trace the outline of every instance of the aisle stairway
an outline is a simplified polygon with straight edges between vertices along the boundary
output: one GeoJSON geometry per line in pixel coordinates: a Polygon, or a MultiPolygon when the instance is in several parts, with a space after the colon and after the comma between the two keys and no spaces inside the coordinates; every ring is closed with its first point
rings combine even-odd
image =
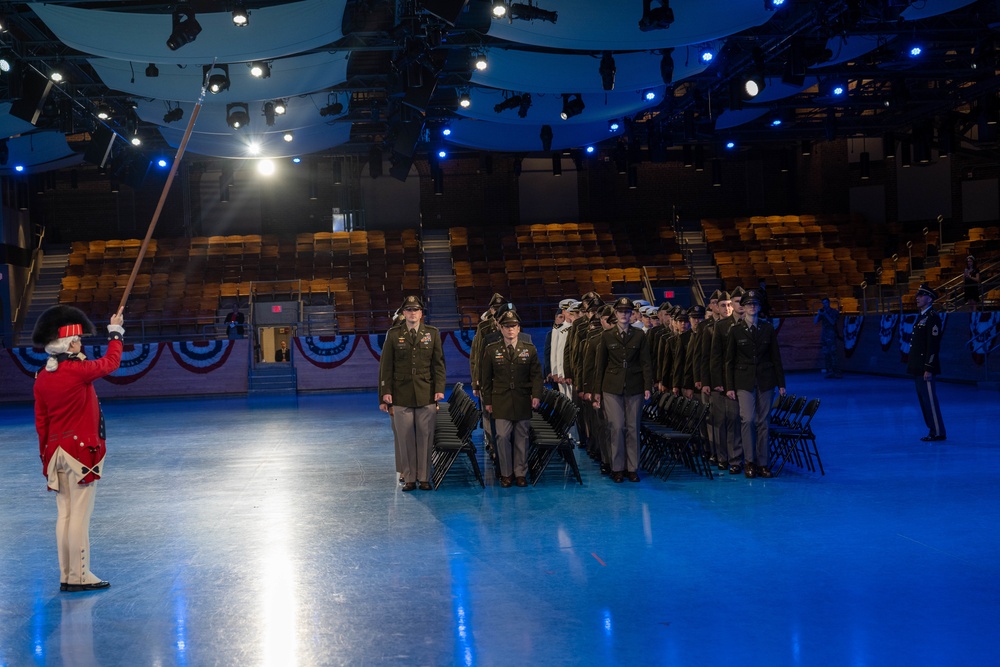
{"type": "Polygon", "coordinates": [[[424,229],[421,238],[424,262],[425,292],[428,322],[443,330],[451,330],[458,329],[460,325],[450,243],[448,230],[428,230],[424,229]]]}
{"type": "Polygon", "coordinates": [[[260,363],[250,369],[248,394],[294,394],[297,390],[297,383],[296,372],[292,363],[260,363]]]}
{"type": "MultiPolygon", "coordinates": [[[[685,252],[684,257],[689,269],[700,285],[705,303],[714,291],[723,288],[723,281],[719,278],[717,267],[699,226],[697,230],[684,230],[680,234],[685,252]]],[[[692,291],[697,291],[693,284],[692,291]]]]}
{"type": "MultiPolygon", "coordinates": [[[[22,320],[22,326],[16,342],[17,346],[31,346],[31,335],[34,325],[38,318],[46,309],[59,303],[59,295],[61,287],[61,281],[66,269],[70,249],[68,245],[47,245],[45,251],[38,274],[34,282],[28,308],[22,320]]],[[[96,316],[92,313],[88,313],[92,319],[96,316]]]]}

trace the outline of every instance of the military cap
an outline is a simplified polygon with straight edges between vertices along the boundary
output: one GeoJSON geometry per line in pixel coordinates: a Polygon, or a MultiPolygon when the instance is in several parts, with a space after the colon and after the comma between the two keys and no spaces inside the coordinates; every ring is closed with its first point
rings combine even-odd
{"type": "Polygon", "coordinates": [[[559,302],[558,307],[561,310],[565,310],[569,309],[571,305],[575,302],[575,299],[570,298],[566,298],[559,302]]]}
{"type": "Polygon", "coordinates": [[[751,303],[756,303],[754,304],[760,305],[761,299],[760,290],[754,289],[751,288],[744,293],[741,300],[741,304],[745,306],[751,303]]]}
{"type": "Polygon", "coordinates": [[[83,312],[75,307],[63,305],[57,305],[48,309],[41,314],[36,322],[32,335],[32,343],[38,347],[43,347],[61,338],[66,338],[72,336],[85,336],[94,335],[95,331],[94,326],[83,312]]]}
{"type": "Polygon", "coordinates": [[[511,308],[506,310],[500,315],[497,318],[498,325],[502,327],[516,324],[520,326],[521,319],[515,309],[511,308]]]}
{"type": "Polygon", "coordinates": [[[498,293],[494,293],[490,300],[489,305],[490,309],[491,308],[497,307],[507,301],[505,297],[498,293]]]}
{"type": "Polygon", "coordinates": [[[587,310],[590,312],[596,312],[606,304],[598,297],[590,302],[587,310]]]}
{"type": "Polygon", "coordinates": [[[687,316],[690,318],[704,319],[705,315],[705,308],[700,305],[692,305],[687,311],[687,316]]]}
{"type": "Polygon", "coordinates": [[[613,305],[614,310],[617,311],[630,310],[628,311],[634,310],[634,306],[632,301],[626,297],[621,297],[616,299],[613,305]]]}
{"type": "Polygon", "coordinates": [[[511,311],[516,312],[516,308],[514,304],[510,302],[505,301],[498,305],[495,317],[498,321],[501,316],[506,313],[511,311]]]}
{"type": "Polygon", "coordinates": [[[571,312],[577,313],[581,312],[582,307],[583,305],[581,301],[573,300],[567,309],[571,312]]]}
{"type": "Polygon", "coordinates": [[[613,323],[617,321],[615,315],[615,311],[613,307],[609,304],[604,304],[599,310],[597,314],[599,318],[608,317],[610,322],[613,323]]]}
{"type": "Polygon", "coordinates": [[[422,310],[424,307],[422,300],[419,296],[414,295],[410,295],[405,297],[403,303],[400,308],[400,310],[404,310],[408,307],[416,307],[422,310]]]}
{"type": "Polygon", "coordinates": [[[745,293],[744,289],[740,286],[738,286],[731,292],[731,300],[742,299],[745,293]]]}
{"type": "Polygon", "coordinates": [[[719,294],[718,299],[719,302],[727,301],[731,301],[731,294],[727,291],[722,290],[717,294],[719,294]]]}
{"type": "Polygon", "coordinates": [[[633,303],[634,308],[641,311],[642,308],[650,305],[648,301],[643,300],[634,300],[633,303]]]}
{"type": "Polygon", "coordinates": [[[661,312],[666,311],[670,311],[673,307],[673,306],[669,301],[665,301],[658,307],[658,311],[661,312]]]}
{"type": "Polygon", "coordinates": [[[714,301],[718,301],[722,299],[720,299],[721,291],[717,289],[712,294],[709,299],[709,302],[714,301]]]}
{"type": "Polygon", "coordinates": [[[685,322],[688,318],[687,313],[685,309],[678,305],[674,307],[671,313],[672,318],[676,321],[685,322]]]}
{"type": "Polygon", "coordinates": [[[656,315],[657,311],[656,309],[649,305],[646,305],[639,308],[640,313],[647,317],[652,317],[656,315]]]}
{"type": "Polygon", "coordinates": [[[916,295],[924,295],[929,297],[933,300],[937,300],[938,296],[937,292],[928,286],[924,283],[921,283],[916,291],[916,295]]]}

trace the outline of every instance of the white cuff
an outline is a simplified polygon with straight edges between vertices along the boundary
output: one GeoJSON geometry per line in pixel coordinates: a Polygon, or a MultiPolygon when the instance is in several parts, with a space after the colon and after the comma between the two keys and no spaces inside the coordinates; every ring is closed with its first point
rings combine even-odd
{"type": "Polygon", "coordinates": [[[116,325],[110,324],[106,327],[109,333],[117,333],[123,336],[125,332],[123,327],[120,325],[116,325]]]}

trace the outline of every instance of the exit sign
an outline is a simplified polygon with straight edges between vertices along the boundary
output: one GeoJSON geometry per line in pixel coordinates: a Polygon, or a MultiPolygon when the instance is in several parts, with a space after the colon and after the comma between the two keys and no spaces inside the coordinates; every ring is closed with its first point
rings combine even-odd
{"type": "Polygon", "coordinates": [[[675,291],[673,290],[665,290],[663,293],[664,298],[667,299],[671,299],[675,298],[675,291]]]}
{"type": "Polygon", "coordinates": [[[282,311],[282,306],[280,305],[272,305],[271,308],[271,312],[274,313],[281,313],[282,311]]]}

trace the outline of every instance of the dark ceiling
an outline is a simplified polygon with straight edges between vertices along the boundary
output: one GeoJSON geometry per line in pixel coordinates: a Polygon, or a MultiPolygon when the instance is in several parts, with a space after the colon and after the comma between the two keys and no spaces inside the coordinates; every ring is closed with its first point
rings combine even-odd
{"type": "Polygon", "coordinates": [[[198,107],[187,150],[190,156],[245,158],[254,143],[260,156],[383,152],[406,168],[415,156],[439,144],[462,150],[527,153],[578,148],[628,146],[643,160],[683,144],[765,146],[857,136],[911,138],[915,150],[973,150],[991,156],[996,146],[1000,8],[996,0],[786,0],[776,7],[766,0],[528,0],[504,3],[505,17],[492,17],[493,0],[324,0],[221,2],[192,0],[175,4],[81,0],[76,2],[0,3],[3,55],[14,67],[0,76],[1,174],[20,164],[34,172],[60,168],[102,155],[113,129],[109,155],[174,153],[198,107]],[[227,74],[230,86],[216,94],[201,92],[208,76],[227,74]],[[764,86],[752,99],[743,92],[744,81],[756,74],[764,86]],[[249,72],[251,61],[266,63],[271,76],[257,79],[249,72]],[[42,95],[49,74],[62,69],[66,78],[42,95]],[[234,26],[233,10],[248,12],[248,26],[234,26]],[[485,56],[487,68],[476,70],[475,57],[485,56]],[[136,135],[144,142],[137,150],[127,142],[136,135]],[[272,113],[279,101],[288,108],[284,115],[272,113]]]}

